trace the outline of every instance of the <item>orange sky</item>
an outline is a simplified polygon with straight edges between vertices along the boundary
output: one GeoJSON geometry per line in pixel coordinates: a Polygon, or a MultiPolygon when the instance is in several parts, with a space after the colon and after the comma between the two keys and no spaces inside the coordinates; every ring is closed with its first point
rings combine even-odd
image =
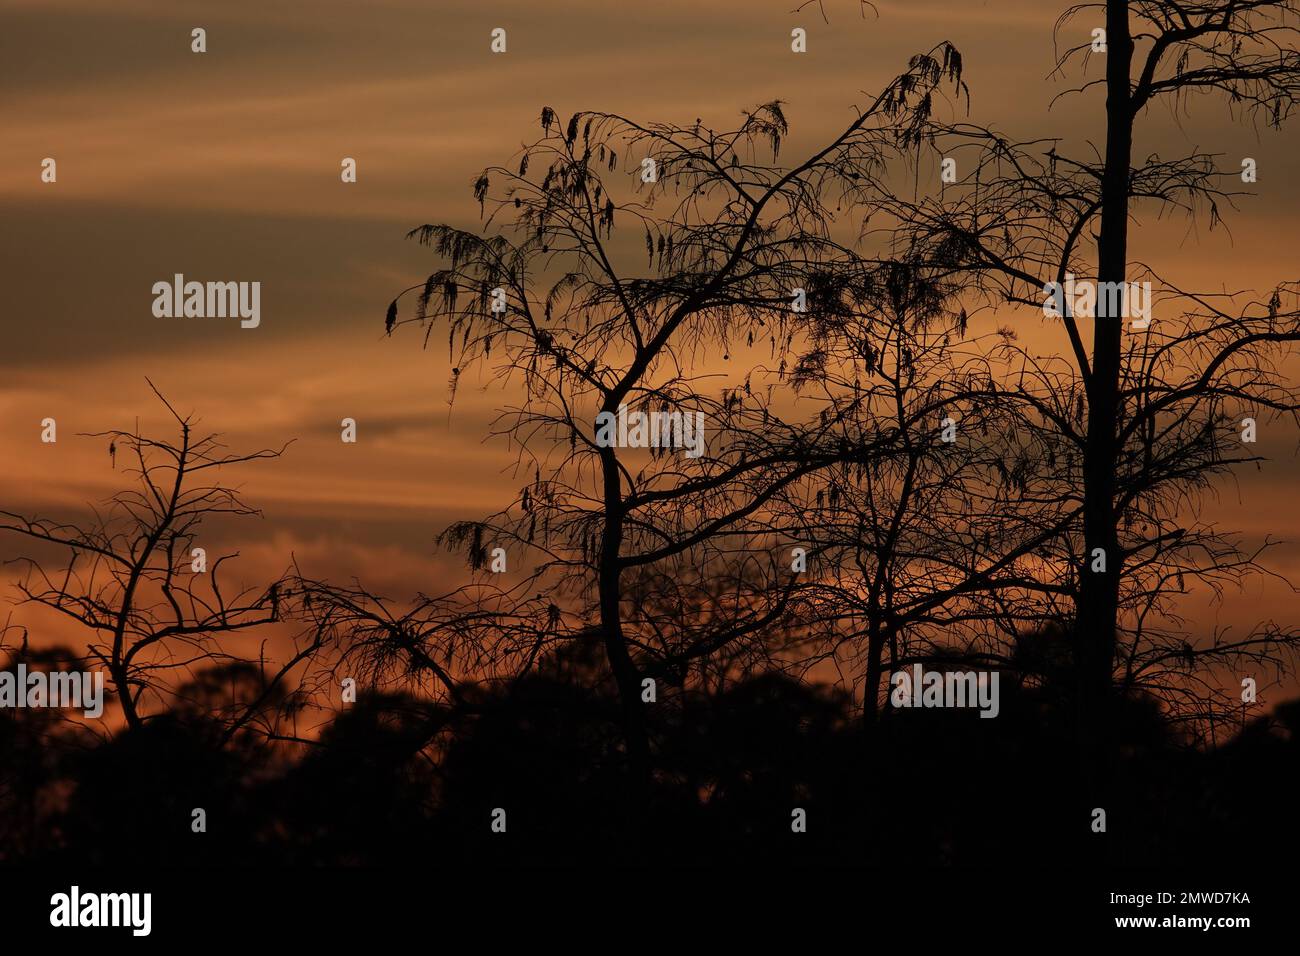
{"type": "MultiPolygon", "coordinates": [[[[780,97],[793,127],[782,156],[792,160],[841,128],[858,104],[904,67],[907,56],[948,38],[963,51],[973,118],[1020,137],[1059,136],[1076,145],[1097,132],[1098,92],[1047,106],[1067,84],[1046,78],[1053,62],[1052,26],[1063,5],[1047,0],[914,0],[878,3],[879,16],[860,17],[852,0],[827,0],[828,26],[813,7],[793,14],[794,0],[656,0],[652,3],[385,0],[221,3],[65,0],[0,0],[0,116],[0,244],[5,286],[0,378],[0,508],[67,515],[121,487],[102,443],[75,438],[75,432],[168,423],[144,383],[148,375],[182,411],[195,411],[238,450],[296,441],[282,461],[243,469],[238,480],[266,519],[222,532],[244,555],[250,579],[282,568],[291,550],[311,575],[361,578],[389,597],[438,590],[457,572],[432,541],[448,520],[497,510],[517,487],[508,449],[482,442],[486,422],[507,397],[465,381],[448,421],[446,349],[420,352],[415,335],[383,338],[383,312],[390,298],[437,266],[427,251],[402,238],[426,220],[474,227],[479,213],[468,186],[483,165],[507,161],[537,130],[539,109],[600,109],[652,120],[730,125],[743,107],[780,97]],[[260,280],[262,327],[241,331],[237,321],[154,318],[150,287],[178,272],[195,279],[260,280]],[[49,415],[59,422],[59,444],[39,443],[39,421],[49,415]],[[797,25],[809,30],[809,53],[791,54],[788,33],[797,25]],[[359,444],[340,443],[338,423],[345,416],[359,421],[359,444]],[[345,155],[358,161],[359,183],[342,185],[338,165],[345,155]],[[508,30],[508,53],[489,53],[489,32],[500,25],[508,30]],[[208,53],[190,53],[190,29],[207,28],[208,53]],[[58,183],[40,183],[40,161],[57,158],[58,183]]],[[[1261,199],[1244,201],[1228,233],[1188,235],[1183,224],[1148,223],[1134,232],[1133,251],[1173,278],[1208,288],[1266,286],[1295,274],[1296,131],[1256,133],[1230,123],[1222,103],[1205,101],[1180,118],[1160,106],[1147,117],[1134,153],[1220,152],[1231,169],[1246,155],[1259,160],[1261,199]]],[[[1224,519],[1245,532],[1300,538],[1294,499],[1297,436],[1288,428],[1261,436],[1284,460],[1225,491],[1224,519]]],[[[1274,586],[1252,591],[1220,612],[1224,621],[1287,612],[1295,600],[1274,586]]],[[[1278,566],[1300,578],[1300,549],[1280,550],[1278,566]]],[[[1041,327],[1035,316],[1016,317],[1032,336],[1041,327]]],[[[15,554],[15,540],[3,539],[0,560],[15,554]]]]}

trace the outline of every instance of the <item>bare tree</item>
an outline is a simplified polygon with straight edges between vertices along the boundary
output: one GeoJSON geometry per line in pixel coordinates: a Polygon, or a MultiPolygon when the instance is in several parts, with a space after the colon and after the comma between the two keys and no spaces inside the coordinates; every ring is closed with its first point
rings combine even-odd
{"type": "Polygon", "coordinates": [[[193,416],[182,416],[154,389],[181,432],[176,442],[149,437],[139,430],[112,430],[87,436],[108,443],[108,453],[127,462],[126,470],[138,487],[117,493],[87,524],[72,524],[0,511],[0,529],[63,552],[66,558],[59,563],[28,557],[15,559],[27,568],[18,588],[26,601],[43,605],[89,629],[86,662],[106,668],[128,727],[139,728],[149,719],[149,701],[159,705],[174,695],[185,673],[201,668],[254,661],[258,676],[256,691],[234,702],[228,713],[210,715],[225,720],[227,737],[233,736],[284,690],[287,677],[322,649],[324,631],[316,627],[292,637],[294,651],[278,667],[243,650],[234,653],[230,638],[239,637],[241,645],[268,627],[288,620],[291,603],[303,593],[296,574],[286,572],[262,587],[232,587],[222,583],[234,554],[200,555],[202,523],[216,516],[251,517],[260,514],[214,476],[223,468],[277,458],[284,449],[238,454],[227,452],[216,435],[195,435],[193,416]]]}
{"type": "Polygon", "coordinates": [[[463,665],[533,660],[551,642],[593,636],[601,642],[624,709],[625,741],[636,777],[649,774],[650,750],[642,699],[646,674],[676,674],[737,642],[785,628],[801,583],[777,565],[771,550],[782,538],[776,515],[779,494],[807,475],[848,462],[864,462],[878,443],[898,438],[855,429],[848,403],[810,420],[790,419],[784,395],[773,392],[789,372],[787,354],[809,310],[868,310],[876,287],[865,279],[878,264],[839,238],[838,211],[872,201],[885,160],[918,134],[943,86],[961,87],[961,60],[951,45],[921,55],[824,148],[791,167],[777,162],[788,127],[780,102],[758,107],[734,130],[637,122],[604,113],[576,113],[563,125],[549,107],[541,112],[543,137],[523,150],[516,168],[489,168],[473,186],[487,217],[487,237],[439,224],[412,232],[449,262],[417,287],[415,315],[403,320],[395,300],[386,319],[390,331],[405,323],[445,325],[453,358],[452,395],[469,366],[487,365],[503,383],[520,383],[525,401],[498,421],[495,431],[518,444],[520,473],[532,479],[509,509],[488,520],[454,525],[443,540],[467,550],[475,570],[485,567],[489,548],[516,544],[530,562],[526,580],[510,590],[476,582],[461,613],[426,635],[463,649],[463,665]],[[710,425],[707,447],[688,457],[679,449],[626,450],[598,440],[597,418],[622,409],[699,416],[710,425]],[[675,580],[679,596],[721,573],[732,585],[725,603],[690,621],[630,596],[624,583],[675,580]],[[765,383],[761,369],[731,389],[711,390],[697,375],[704,359],[762,347],[765,340],[778,367],[765,383]],[[637,265],[633,244],[644,241],[645,261],[637,265]]]}

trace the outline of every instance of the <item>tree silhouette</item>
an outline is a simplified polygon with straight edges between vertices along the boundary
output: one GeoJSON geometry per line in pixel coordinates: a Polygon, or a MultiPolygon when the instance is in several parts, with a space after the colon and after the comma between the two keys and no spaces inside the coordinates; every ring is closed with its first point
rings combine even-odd
{"type": "MultiPolygon", "coordinates": [[[[1216,675],[1225,667],[1286,668],[1300,634],[1268,621],[1244,636],[1188,634],[1180,599],[1196,587],[1219,589],[1267,567],[1233,537],[1187,512],[1222,477],[1260,457],[1240,441],[1240,418],[1300,408],[1282,364],[1300,334],[1295,285],[1283,283],[1264,300],[1179,289],[1144,268],[1159,290],[1159,320],[1126,336],[1121,295],[1099,297],[1090,346],[1070,302],[1060,308],[1067,355],[1043,356],[1018,344],[1013,328],[967,333],[971,317],[1008,303],[1043,307],[1045,284],[1094,274],[1100,287],[1127,288],[1129,219],[1147,205],[1217,218],[1233,195],[1209,154],[1133,164],[1133,131],[1154,99],[1216,89],[1245,111],[1280,123],[1293,102],[1295,57],[1288,4],[1227,1],[1204,5],[1106,3],[1106,49],[1106,86],[1106,142],[1093,159],[1070,159],[1054,140],[1017,142],[977,125],[939,120],[935,108],[946,89],[964,95],[960,54],[946,43],[919,57],[832,144],[791,168],[775,162],[787,127],[781,103],[759,107],[736,131],[642,123],[603,113],[576,113],[565,126],[545,108],[542,139],[523,149],[517,168],[490,167],[473,184],[488,236],[432,225],[412,232],[449,262],[416,287],[414,316],[391,304],[386,326],[446,324],[455,391],[467,369],[482,364],[526,396],[493,429],[519,448],[520,472],[533,478],[510,507],[487,520],[455,524],[442,538],[485,571],[490,548],[516,544],[535,561],[506,588],[484,573],[472,586],[423,603],[403,630],[373,630],[372,663],[407,656],[449,688],[455,674],[514,681],[553,646],[597,636],[617,686],[633,776],[645,779],[653,764],[642,696],[647,676],[684,690],[776,669],[794,674],[853,661],[864,714],[874,724],[885,674],[900,665],[930,661],[1015,669],[1031,635],[1069,626],[1068,659],[1053,666],[1052,690],[1070,704],[1086,781],[1102,786],[1134,699],[1153,699],[1196,740],[1237,713],[1216,675]],[[627,402],[642,410],[703,411],[715,434],[700,458],[600,447],[592,422],[627,402]],[[929,149],[967,163],[959,181],[906,197],[890,187],[891,164],[929,149]],[[697,375],[716,354],[751,360],[740,386],[710,394],[697,375]],[[627,224],[642,232],[651,274],[628,264],[627,224]],[[780,553],[800,545],[813,563],[808,575],[791,574],[780,553]],[[635,190],[628,199],[614,174],[621,163],[635,190]],[[773,159],[760,162],[753,146],[766,136],[773,159]],[[753,357],[765,340],[774,369],[753,357]]],[[[1082,46],[1060,56],[1063,71],[1082,46]]]]}
{"type": "MultiPolygon", "coordinates": [[[[1285,121],[1297,94],[1296,10],[1283,0],[1110,0],[1064,14],[1057,37],[1094,11],[1105,28],[1105,72],[1070,92],[1105,91],[1103,142],[1078,159],[1057,139],[1017,139],[947,114],[971,104],[958,51],[946,42],[918,56],[822,146],[797,162],[781,159],[790,127],[781,101],[759,105],[732,129],[541,109],[541,135],[472,181],[482,232],[431,223],[409,233],[438,257],[437,269],[391,302],[385,330],[448,339],[451,402],[476,374],[507,396],[490,432],[514,451],[518,491],[494,513],[448,526],[438,544],[467,556],[467,577],[403,603],[369,592],[361,569],[350,585],[304,577],[295,563],[263,586],[230,588],[230,553],[195,567],[213,519],[258,515],[219,475],[284,450],[234,454],[163,400],[180,438],[117,430],[92,435],[125,461],[135,484],[78,524],[0,512],[0,527],[31,547],[18,593],[88,629],[87,651],[31,650],[21,628],[0,632],[7,665],[105,667],[124,727],[43,708],[0,713],[0,861],[363,864],[676,860],[965,865],[1011,856],[1042,866],[1078,855],[1081,838],[1119,863],[1222,861],[1261,838],[1290,854],[1300,837],[1288,803],[1245,795],[1238,781],[1267,775],[1293,796],[1297,703],[1258,718],[1236,694],[1239,676],[1283,676],[1294,662],[1300,629],[1266,620],[1243,633],[1204,628],[1191,603],[1272,571],[1267,553],[1205,518],[1203,502],[1265,455],[1243,436],[1247,424],[1299,421],[1300,280],[1257,294],[1187,288],[1131,255],[1128,237],[1153,213],[1219,218],[1243,194],[1215,154],[1134,158],[1154,104],[1217,92],[1241,120],[1285,121]],[[1099,296],[1091,317],[1063,298],[1049,322],[1062,354],[1023,342],[1006,310],[1044,307],[1045,287],[1074,275],[1113,288],[1148,279],[1158,292],[1153,323],[1130,326],[1123,293],[1099,296]],[[888,706],[890,673],[915,664],[940,672],[979,670],[1001,682],[997,721],[965,709],[888,706]],[[679,425],[666,446],[603,441],[599,421],[629,411],[679,425]],[[957,181],[901,180],[939,156],[958,160],[957,181]],[[1107,809],[1113,837],[1093,840],[1079,807],[1107,809]],[[213,840],[180,840],[196,807],[210,814],[213,840]],[[242,647],[271,636],[291,643],[276,664],[242,647]],[[508,837],[488,828],[495,811],[509,815],[508,837]],[[356,679],[356,697],[338,694],[340,675],[356,679]],[[1225,840],[1204,850],[1206,827],[1225,840]]],[[[1066,49],[1059,72],[1093,49],[1066,49]]]]}
{"type": "Polygon", "coordinates": [[[443,225],[426,225],[411,233],[449,263],[406,292],[417,298],[413,317],[403,319],[396,299],[386,317],[389,332],[407,323],[445,326],[453,359],[452,395],[470,366],[485,365],[504,383],[519,383],[524,402],[500,417],[494,430],[517,444],[521,474],[532,478],[512,507],[486,521],[453,525],[442,540],[467,550],[474,570],[485,568],[489,547],[516,544],[531,563],[522,581],[501,589],[484,580],[437,603],[437,627],[420,632],[439,646],[416,651],[425,660],[460,649],[459,671],[483,675],[500,666],[512,676],[554,643],[597,634],[618,690],[632,775],[644,784],[652,766],[643,698],[647,673],[672,674],[750,636],[783,627],[803,585],[774,559],[782,529],[775,519],[779,494],[816,471],[867,460],[878,446],[899,441],[893,432],[864,433],[849,401],[801,421],[772,392],[791,370],[785,357],[807,310],[867,310],[881,285],[871,277],[882,265],[836,239],[836,211],[879,193],[876,178],[887,156],[916,137],[941,86],[961,87],[961,57],[946,43],[920,56],[827,145],[793,166],[777,163],[788,125],[779,101],[752,110],[736,130],[638,122],[602,112],[575,113],[564,125],[549,107],[541,111],[542,138],[523,150],[516,168],[488,168],[473,185],[486,217],[487,237],[443,225]],[[597,418],[621,408],[702,416],[711,431],[706,446],[690,457],[675,449],[628,450],[597,442],[597,418]],[[672,636],[625,591],[625,580],[691,580],[693,570],[732,576],[733,593],[704,620],[674,619],[672,636]],[[699,368],[711,356],[762,347],[764,338],[778,364],[773,380],[713,392],[701,382],[699,368]],[[627,233],[645,248],[646,264],[637,264],[627,233]]]}
{"type": "MultiPolygon", "coordinates": [[[[281,451],[263,450],[246,454],[229,454],[215,435],[195,436],[193,417],[181,415],[155,390],[181,431],[177,442],[148,437],[139,431],[110,430],[88,436],[109,442],[110,453],[124,455],[138,487],[118,493],[83,526],[0,511],[0,529],[63,550],[67,563],[56,565],[32,558],[19,558],[27,572],[17,586],[25,601],[39,603],[83,625],[90,632],[84,664],[105,667],[127,726],[138,732],[148,719],[149,705],[166,704],[187,672],[214,663],[241,663],[249,659],[232,653],[225,636],[250,634],[286,619],[291,603],[305,593],[295,574],[283,574],[264,587],[229,590],[221,583],[224,565],[238,554],[217,555],[203,570],[195,570],[202,522],[215,516],[251,517],[258,514],[230,488],[209,477],[220,469],[278,457],[281,451]]],[[[222,719],[225,737],[233,737],[279,693],[286,678],[323,648],[326,631],[309,627],[294,637],[293,651],[281,665],[268,670],[264,658],[255,664],[257,692],[210,716],[222,719]]]]}
{"type": "MultiPolygon", "coordinates": [[[[1145,329],[1126,328],[1123,296],[1098,294],[1090,348],[1071,302],[1058,311],[1069,344],[1064,360],[1021,353],[1027,386],[1007,394],[1058,441],[1062,500],[1077,500],[1082,514],[1061,550],[1068,560],[1048,563],[1046,571],[1071,582],[1079,733],[1090,780],[1106,776],[1100,729],[1115,682],[1157,689],[1175,718],[1222,718],[1226,701],[1204,684],[1204,667],[1227,662],[1279,663],[1295,649],[1297,632],[1267,624],[1239,640],[1197,639],[1177,632],[1172,602],[1190,580],[1216,587],[1255,568],[1257,553],[1242,554],[1229,537],[1205,525],[1188,526],[1188,511],[1219,475],[1258,459],[1240,440],[1240,419],[1256,414],[1296,412],[1298,392],[1280,368],[1300,337],[1295,285],[1284,282],[1263,299],[1179,289],[1144,265],[1140,276],[1130,275],[1129,232],[1141,211],[1208,213],[1213,226],[1234,195],[1213,156],[1198,152],[1170,160],[1154,156],[1135,162],[1133,140],[1153,104],[1166,98],[1181,107],[1193,92],[1220,92],[1243,118],[1263,117],[1275,127],[1289,115],[1300,85],[1294,7],[1289,3],[1228,0],[1194,4],[1109,0],[1104,4],[1070,8],[1057,30],[1088,12],[1105,11],[1105,74],[1074,91],[1105,88],[1105,143],[1084,160],[1066,156],[1057,139],[1019,142],[972,124],[935,124],[922,139],[967,165],[960,181],[919,199],[898,198],[892,207],[907,241],[942,263],[957,263],[992,299],[1042,307],[1047,283],[1064,283],[1070,273],[1095,278],[1102,290],[1149,277],[1159,291],[1158,317],[1145,329]]],[[[1062,54],[1058,70],[1091,47],[1085,43],[1062,54]]]]}

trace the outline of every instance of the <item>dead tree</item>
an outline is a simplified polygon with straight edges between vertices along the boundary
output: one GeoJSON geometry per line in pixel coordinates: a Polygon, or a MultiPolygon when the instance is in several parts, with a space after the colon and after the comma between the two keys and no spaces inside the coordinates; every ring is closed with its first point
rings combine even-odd
{"type": "Polygon", "coordinates": [[[85,662],[106,669],[127,726],[139,729],[149,718],[152,705],[165,705],[186,675],[200,668],[254,662],[261,676],[260,691],[227,714],[213,715],[225,720],[227,738],[240,731],[282,688],[288,677],[322,648],[322,632],[313,628],[293,638],[294,651],[277,667],[250,650],[249,642],[269,628],[291,619],[291,607],[301,593],[296,574],[286,572],[262,587],[232,587],[222,584],[235,553],[207,556],[200,531],[205,521],[217,517],[248,518],[259,514],[216,477],[222,469],[277,458],[284,449],[238,454],[227,452],[216,435],[195,435],[193,416],[182,416],[154,389],[181,432],[177,441],[153,438],[138,430],[114,430],[90,434],[124,462],[137,487],[117,493],[85,523],[68,523],[0,511],[0,529],[42,546],[54,546],[67,556],[60,564],[29,557],[15,559],[27,568],[18,586],[25,602],[39,603],[80,624],[89,631],[85,662]]]}

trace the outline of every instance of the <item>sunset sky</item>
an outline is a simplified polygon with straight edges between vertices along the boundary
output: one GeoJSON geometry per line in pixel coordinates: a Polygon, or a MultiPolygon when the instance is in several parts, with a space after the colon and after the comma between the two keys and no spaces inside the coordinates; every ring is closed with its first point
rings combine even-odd
{"type": "MultiPolygon", "coordinates": [[[[1060,137],[1073,149],[1098,133],[1100,90],[1048,104],[1081,77],[1052,78],[1054,21],[1065,6],[1049,0],[884,1],[863,17],[852,0],[825,0],[828,25],[814,6],[793,13],[794,0],[656,0],[652,2],[401,0],[218,3],[66,0],[0,0],[0,236],[4,281],[0,390],[0,508],[72,518],[124,485],[102,441],[75,437],[77,432],[170,425],[145,378],[240,451],[293,442],[281,461],[244,467],[231,475],[266,518],[219,530],[223,546],[241,550],[250,581],[282,569],[293,552],[309,575],[363,581],[390,598],[441,591],[459,575],[459,560],[435,552],[434,537],[449,521],[498,510],[518,486],[509,449],[483,440],[493,410],[509,401],[486,377],[464,381],[449,419],[445,337],[422,352],[417,334],[383,336],[388,301],[440,264],[404,234],[425,221],[477,228],[480,214],[469,187],[482,166],[508,162],[538,132],[538,113],[599,109],[646,120],[731,126],[744,108],[779,97],[793,128],[781,158],[793,161],[836,133],[916,53],[949,39],[963,52],[972,118],[1019,138],[1060,137]],[[194,279],[262,282],[262,326],[244,331],[234,319],[154,318],[150,286],[179,272],[194,279]],[[791,54],[790,29],[807,28],[809,53],[791,54]],[[340,443],[339,421],[357,419],[359,443],[340,443]],[[358,160],[358,183],[340,183],[342,157],[358,160]],[[59,443],[40,443],[40,421],[57,419],[59,443]],[[489,52],[492,28],[508,30],[508,53],[489,52]],[[192,28],[207,29],[207,53],[190,52],[192,28]],[[44,157],[57,159],[58,183],[39,180],[44,157]]],[[[1131,250],[1170,278],[1204,289],[1261,288],[1296,276],[1295,234],[1300,211],[1296,130],[1257,132],[1232,122],[1222,101],[1205,99],[1180,116],[1159,105],[1143,121],[1134,155],[1220,152],[1225,170],[1255,157],[1261,180],[1218,233],[1139,215],[1131,250]]],[[[1251,535],[1300,539],[1295,427],[1264,428],[1260,446],[1279,462],[1221,489],[1222,521],[1251,535]]],[[[1247,624],[1258,615],[1293,621],[1294,595],[1259,583],[1197,624],[1247,624]]],[[[1009,316],[1026,335],[1056,347],[1038,314],[1009,316]]],[[[1285,546],[1275,565],[1300,581],[1300,548],[1285,546]]],[[[1067,45],[1085,40],[1092,23],[1086,14],[1069,26],[1067,45]]],[[[0,538],[0,560],[16,556],[19,541],[0,538]]]]}

